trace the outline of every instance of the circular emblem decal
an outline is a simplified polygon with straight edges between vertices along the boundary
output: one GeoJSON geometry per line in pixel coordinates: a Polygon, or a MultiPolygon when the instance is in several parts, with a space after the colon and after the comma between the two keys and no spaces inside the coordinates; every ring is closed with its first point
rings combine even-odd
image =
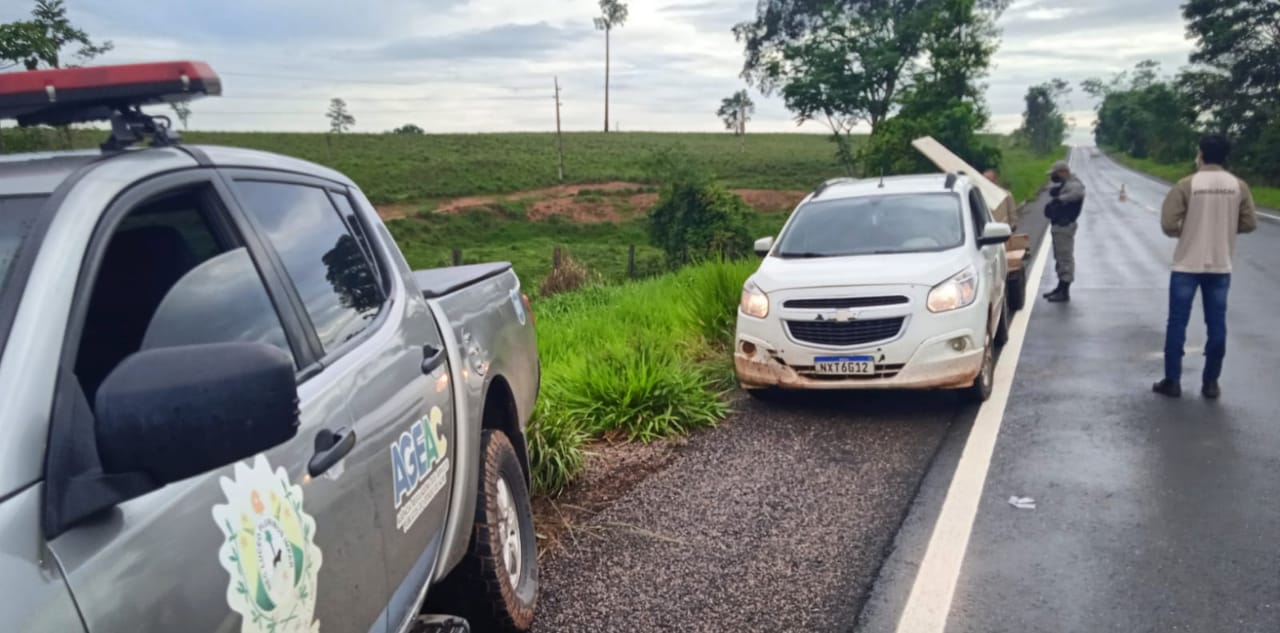
{"type": "Polygon", "coordinates": [[[322,560],[321,550],[314,544],[315,522],[304,510],[302,488],[290,483],[286,471],[279,467],[273,472],[265,457],[258,455],[250,467],[243,463],[235,464],[234,479],[223,477],[220,482],[228,503],[212,507],[212,515],[225,537],[219,552],[219,561],[230,576],[226,597],[230,608],[243,616],[241,631],[247,633],[290,633],[319,631],[319,621],[314,619],[318,573],[322,560]]]}

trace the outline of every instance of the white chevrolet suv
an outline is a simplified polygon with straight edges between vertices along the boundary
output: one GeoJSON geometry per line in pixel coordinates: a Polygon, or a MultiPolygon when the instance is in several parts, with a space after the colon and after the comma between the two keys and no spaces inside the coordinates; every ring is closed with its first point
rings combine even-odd
{"type": "Polygon", "coordinates": [[[734,353],[737,378],[750,395],[761,396],[777,389],[835,389],[958,388],[980,402],[990,396],[996,348],[1007,339],[1008,315],[1005,299],[1006,262],[1003,248],[1011,233],[1009,225],[995,222],[981,192],[965,174],[948,173],[863,180],[841,179],[827,181],[798,205],[778,236],[759,239],[754,248],[765,260],[744,286],[738,317],[734,353]]]}

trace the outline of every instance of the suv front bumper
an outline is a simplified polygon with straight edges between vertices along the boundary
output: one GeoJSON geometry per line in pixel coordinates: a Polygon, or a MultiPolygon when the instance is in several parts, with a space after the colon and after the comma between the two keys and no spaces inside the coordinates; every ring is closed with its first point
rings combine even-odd
{"type": "Polygon", "coordinates": [[[858,348],[828,348],[796,342],[784,330],[782,320],[777,318],[757,319],[739,315],[734,351],[735,368],[741,387],[748,389],[774,387],[823,390],[961,388],[972,385],[982,366],[986,328],[985,308],[975,305],[952,313],[915,315],[908,319],[897,339],[858,348]],[[821,376],[814,372],[814,358],[821,356],[871,356],[876,359],[876,374],[867,376],[821,376]]]}

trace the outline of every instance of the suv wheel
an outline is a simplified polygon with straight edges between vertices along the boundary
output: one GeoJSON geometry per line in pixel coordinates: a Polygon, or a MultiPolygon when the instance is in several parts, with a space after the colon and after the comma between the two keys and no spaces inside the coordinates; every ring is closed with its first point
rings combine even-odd
{"type": "Polygon", "coordinates": [[[498,430],[485,430],[482,435],[481,456],[482,460],[474,526],[467,554],[438,590],[432,592],[429,601],[433,609],[465,616],[473,630],[521,633],[531,628],[538,591],[537,554],[531,504],[525,477],[517,454],[506,435],[498,430]]]}
{"type": "Polygon", "coordinates": [[[1006,299],[1002,307],[994,340],[994,343],[997,348],[1002,348],[1007,344],[1009,337],[1010,306],[1006,299]]]}
{"type": "Polygon", "coordinates": [[[973,402],[982,403],[989,399],[992,392],[995,358],[995,347],[992,335],[988,333],[985,343],[981,368],[972,386],[967,389],[966,397],[973,402]]]}

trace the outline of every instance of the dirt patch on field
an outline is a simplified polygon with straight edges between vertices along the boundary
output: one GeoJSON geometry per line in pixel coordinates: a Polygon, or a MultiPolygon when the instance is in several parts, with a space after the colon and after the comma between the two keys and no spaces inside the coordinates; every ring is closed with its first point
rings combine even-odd
{"type": "Polygon", "coordinates": [[[653,473],[663,469],[675,458],[678,447],[684,445],[684,440],[658,440],[649,444],[602,440],[588,447],[584,471],[566,491],[556,498],[540,497],[534,499],[533,508],[538,544],[539,559],[563,551],[585,535],[579,533],[588,520],[609,506],[653,473]]]}
{"type": "Polygon", "coordinates": [[[767,212],[790,212],[810,192],[806,191],[765,190],[761,189],[738,189],[733,190],[745,199],[748,205],[760,211],[767,212]]]}
{"type": "Polygon", "coordinates": [[[623,219],[616,204],[610,200],[593,201],[580,199],[573,196],[542,199],[532,204],[527,213],[528,218],[532,220],[543,220],[552,216],[560,216],[581,223],[617,222],[623,219]]]}
{"type": "Polygon", "coordinates": [[[573,198],[584,191],[612,192],[644,188],[640,183],[614,182],[574,185],[564,185],[540,189],[522,191],[508,194],[464,197],[444,201],[436,207],[437,212],[448,213],[457,212],[468,208],[481,207],[497,202],[506,201],[516,201],[524,199],[550,199],[573,198]]]}
{"type": "MultiPolygon", "coordinates": [[[[644,215],[658,202],[659,195],[651,191],[653,187],[638,183],[616,181],[603,183],[558,186],[499,195],[471,196],[444,200],[434,207],[438,213],[461,213],[471,209],[491,207],[496,204],[509,203],[523,203],[529,219],[537,221],[556,216],[582,223],[617,222],[644,215]]],[[[752,207],[763,212],[789,212],[809,192],[756,189],[734,189],[752,207]]],[[[379,214],[385,221],[413,216],[422,206],[409,204],[389,204],[376,207],[379,214]]]]}
{"type": "Polygon", "coordinates": [[[412,204],[387,204],[383,205],[374,205],[379,216],[383,221],[387,221],[406,218],[416,214],[421,209],[420,205],[412,204]]]}

